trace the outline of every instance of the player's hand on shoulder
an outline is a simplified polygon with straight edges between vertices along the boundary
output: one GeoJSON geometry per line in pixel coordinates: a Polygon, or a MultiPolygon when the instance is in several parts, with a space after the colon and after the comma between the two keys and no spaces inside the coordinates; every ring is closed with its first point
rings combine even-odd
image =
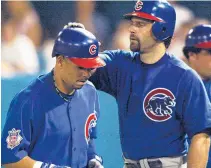
{"type": "Polygon", "coordinates": [[[73,22],[69,22],[68,24],[63,27],[65,28],[69,27],[76,28],[80,28],[85,29],[85,26],[81,23],[73,22]]]}

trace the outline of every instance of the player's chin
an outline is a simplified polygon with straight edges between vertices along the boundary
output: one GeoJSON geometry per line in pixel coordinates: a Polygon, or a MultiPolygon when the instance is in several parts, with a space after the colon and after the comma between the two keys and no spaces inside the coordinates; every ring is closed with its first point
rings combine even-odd
{"type": "Polygon", "coordinates": [[[78,90],[76,89],[80,89],[84,86],[82,85],[83,86],[76,85],[75,84],[74,89],[78,90]]]}
{"type": "Polygon", "coordinates": [[[83,87],[84,86],[86,82],[79,82],[79,81],[75,83],[75,89],[79,89],[83,87]]]}
{"type": "Polygon", "coordinates": [[[139,52],[140,50],[140,49],[139,45],[132,43],[130,43],[130,50],[134,52],[139,52]]]}

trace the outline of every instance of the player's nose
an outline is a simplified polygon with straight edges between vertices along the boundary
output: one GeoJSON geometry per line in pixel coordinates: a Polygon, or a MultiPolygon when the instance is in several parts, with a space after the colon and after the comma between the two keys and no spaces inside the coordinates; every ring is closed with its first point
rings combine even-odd
{"type": "Polygon", "coordinates": [[[91,69],[84,69],[83,72],[83,77],[86,77],[87,79],[91,77],[92,73],[91,74],[91,69]]]}
{"type": "Polygon", "coordinates": [[[135,28],[133,24],[132,23],[129,27],[129,32],[131,33],[135,33],[135,28]]]}

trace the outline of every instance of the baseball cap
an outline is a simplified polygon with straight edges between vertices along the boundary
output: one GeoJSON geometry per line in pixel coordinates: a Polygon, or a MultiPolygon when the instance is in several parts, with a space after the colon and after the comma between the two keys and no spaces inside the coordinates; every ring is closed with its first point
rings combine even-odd
{"type": "Polygon", "coordinates": [[[93,34],[87,30],[82,28],[75,27],[71,27],[65,26],[62,30],[58,35],[55,41],[55,42],[52,54],[53,57],[57,55],[62,55],[66,57],[70,60],[75,64],[81,67],[88,68],[97,68],[105,66],[106,64],[103,59],[102,59],[98,56],[99,50],[99,42],[93,34]]]}
{"type": "Polygon", "coordinates": [[[186,38],[185,45],[185,47],[192,47],[204,49],[211,49],[211,25],[200,25],[196,26],[190,30],[186,38]]]}

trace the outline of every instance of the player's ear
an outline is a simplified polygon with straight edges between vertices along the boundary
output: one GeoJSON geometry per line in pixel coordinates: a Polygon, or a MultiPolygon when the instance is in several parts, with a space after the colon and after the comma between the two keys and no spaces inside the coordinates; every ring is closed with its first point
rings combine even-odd
{"type": "Polygon", "coordinates": [[[189,59],[192,60],[196,60],[197,58],[197,54],[193,52],[189,52],[188,55],[189,55],[189,59]]]}
{"type": "Polygon", "coordinates": [[[60,55],[59,54],[56,58],[56,64],[60,67],[62,67],[64,63],[64,56],[60,55]]]}

